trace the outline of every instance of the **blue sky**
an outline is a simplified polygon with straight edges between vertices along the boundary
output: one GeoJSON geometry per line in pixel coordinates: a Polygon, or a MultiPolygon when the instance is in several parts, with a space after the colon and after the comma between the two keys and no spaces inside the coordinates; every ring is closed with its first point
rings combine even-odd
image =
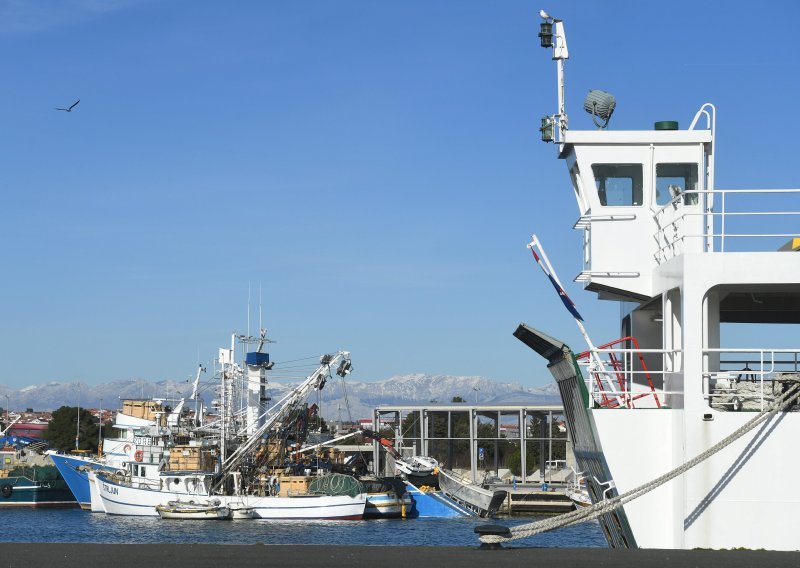
{"type": "MultiPolygon", "coordinates": [[[[564,165],[538,137],[538,118],[555,111],[555,67],[537,39],[540,7],[565,20],[571,58],[567,65],[567,106],[573,128],[592,128],[580,105],[589,88],[605,89],[618,97],[612,129],[646,129],[656,120],[678,120],[685,128],[702,102],[718,106],[717,185],[724,188],[797,187],[794,132],[798,131],[798,5],[788,2],[743,3],[649,2],[596,2],[374,1],[237,2],[120,0],[0,1],[0,189],[2,196],[0,310],[0,384],[17,387],[53,380],[95,382],[115,378],[182,379],[192,374],[198,358],[208,362],[233,331],[246,332],[248,285],[252,286],[252,332],[257,326],[259,285],[274,359],[287,360],[339,349],[352,351],[356,381],[414,372],[480,375],[537,386],[551,380],[542,362],[510,335],[523,319],[580,348],[578,332],[524,247],[536,231],[565,285],[580,271],[580,234],[570,228],[578,216],[564,165]],[[82,100],[69,115],[52,109],[82,100]]],[[[617,306],[567,284],[597,343],[617,337],[617,306]]]]}

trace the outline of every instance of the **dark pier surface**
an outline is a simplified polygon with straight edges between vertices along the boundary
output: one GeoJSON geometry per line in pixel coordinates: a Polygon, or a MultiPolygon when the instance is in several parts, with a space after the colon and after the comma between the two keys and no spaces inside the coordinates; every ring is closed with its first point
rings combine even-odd
{"type": "Polygon", "coordinates": [[[339,567],[370,566],[378,568],[448,566],[526,567],[543,566],[563,568],[609,567],[642,568],[671,566],[713,568],[800,567],[800,552],[732,551],[617,550],[590,548],[581,549],[553,548],[506,548],[499,550],[480,550],[476,548],[432,547],[270,545],[98,544],[2,543],[0,547],[0,565],[11,568],[38,566],[65,568],[107,567],[112,568],[134,568],[171,566],[193,568],[238,566],[304,566],[339,567]]]}

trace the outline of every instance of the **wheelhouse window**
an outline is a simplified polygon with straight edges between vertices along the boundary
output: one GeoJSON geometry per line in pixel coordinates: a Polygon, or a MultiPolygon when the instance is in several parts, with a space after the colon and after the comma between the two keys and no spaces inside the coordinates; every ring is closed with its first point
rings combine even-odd
{"type": "MultiPolygon", "coordinates": [[[[664,205],[668,203],[677,196],[682,194],[687,191],[696,191],[698,188],[698,165],[695,163],[665,163],[667,164],[656,164],[656,203],[659,205],[664,205]]],[[[685,196],[684,201],[685,205],[692,205],[698,203],[698,195],[694,193],[685,196]]]]}
{"type": "Polygon", "coordinates": [[[604,206],[642,206],[643,192],[643,168],[641,164],[593,164],[592,168],[600,203],[604,206]]]}

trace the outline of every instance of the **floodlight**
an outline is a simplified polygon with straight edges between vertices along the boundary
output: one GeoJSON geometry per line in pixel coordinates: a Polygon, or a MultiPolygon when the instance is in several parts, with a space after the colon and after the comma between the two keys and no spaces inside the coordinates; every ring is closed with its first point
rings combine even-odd
{"type": "Polygon", "coordinates": [[[593,116],[593,121],[596,126],[601,129],[605,129],[615,109],[616,104],[615,97],[609,93],[601,90],[590,90],[584,101],[584,110],[593,116]],[[602,124],[598,122],[598,118],[604,122],[602,124]]]}

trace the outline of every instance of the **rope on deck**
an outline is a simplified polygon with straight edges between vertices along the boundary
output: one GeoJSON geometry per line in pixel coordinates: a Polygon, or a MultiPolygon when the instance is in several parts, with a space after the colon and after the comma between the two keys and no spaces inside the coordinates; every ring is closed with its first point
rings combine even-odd
{"type": "Polygon", "coordinates": [[[551,518],[509,528],[508,536],[493,534],[485,534],[480,537],[482,543],[490,545],[502,543],[530,536],[544,532],[593,520],[614,510],[672,480],[723,449],[779,412],[789,407],[800,398],[800,383],[789,388],[770,405],[724,439],[689,461],[667,473],[628,492],[600,502],[592,506],[551,518]]]}

